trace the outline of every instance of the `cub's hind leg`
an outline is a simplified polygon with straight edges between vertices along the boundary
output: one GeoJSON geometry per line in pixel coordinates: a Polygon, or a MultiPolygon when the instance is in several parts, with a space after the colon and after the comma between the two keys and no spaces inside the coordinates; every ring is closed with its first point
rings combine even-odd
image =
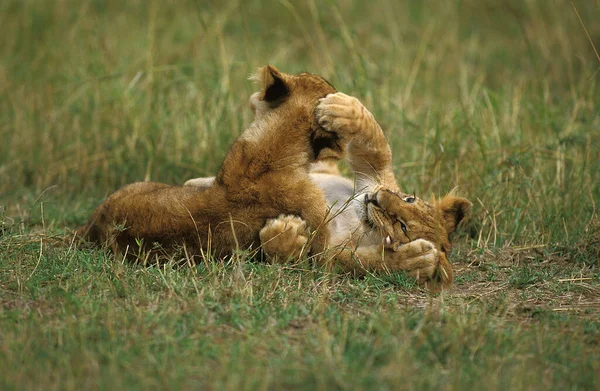
{"type": "Polygon", "coordinates": [[[211,186],[214,182],[216,177],[212,176],[214,177],[204,177],[196,178],[188,180],[184,183],[184,186],[194,186],[202,188],[207,188],[211,186]]]}
{"type": "Polygon", "coordinates": [[[281,215],[277,218],[268,220],[266,224],[261,230],[259,234],[262,248],[266,256],[273,262],[280,262],[292,258],[297,259],[306,252],[308,248],[309,234],[307,227],[306,221],[297,216],[291,215],[281,215]]]}

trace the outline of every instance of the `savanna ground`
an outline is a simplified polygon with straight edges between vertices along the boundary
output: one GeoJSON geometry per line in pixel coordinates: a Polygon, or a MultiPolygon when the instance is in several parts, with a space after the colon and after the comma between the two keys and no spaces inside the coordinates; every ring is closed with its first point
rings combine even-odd
{"type": "Polygon", "coordinates": [[[226,388],[543,389],[598,389],[600,382],[600,225],[597,207],[600,199],[600,60],[591,42],[600,45],[600,0],[415,1],[98,1],[2,0],[0,12],[0,389],[226,388]],[[215,173],[230,143],[252,119],[246,102],[254,87],[246,78],[256,67],[269,63],[287,72],[310,71],[328,78],[339,90],[360,97],[380,121],[393,148],[395,168],[401,187],[425,197],[458,189],[474,202],[473,218],[458,237],[451,259],[457,272],[454,288],[439,295],[427,293],[402,274],[368,276],[362,279],[326,273],[315,267],[270,266],[240,257],[228,262],[208,262],[193,268],[144,268],[123,263],[106,253],[62,243],[104,197],[126,183],[147,179],[179,184],[190,178],[215,173]]]}

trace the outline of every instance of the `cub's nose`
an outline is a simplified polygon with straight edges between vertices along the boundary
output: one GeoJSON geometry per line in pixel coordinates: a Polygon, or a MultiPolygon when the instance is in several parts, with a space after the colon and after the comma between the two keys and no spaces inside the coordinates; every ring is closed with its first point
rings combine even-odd
{"type": "Polygon", "coordinates": [[[364,202],[366,204],[372,204],[377,207],[381,207],[380,206],[377,200],[377,193],[374,193],[370,195],[368,192],[366,195],[365,193],[364,202]]]}

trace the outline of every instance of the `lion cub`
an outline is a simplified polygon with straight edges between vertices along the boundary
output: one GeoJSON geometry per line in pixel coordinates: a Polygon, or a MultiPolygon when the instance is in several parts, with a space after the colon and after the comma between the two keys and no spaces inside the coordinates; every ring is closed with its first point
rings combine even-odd
{"type": "MultiPolygon", "coordinates": [[[[447,258],[451,248],[450,237],[462,220],[469,216],[472,205],[467,199],[449,194],[430,203],[399,190],[392,168],[392,158],[391,151],[381,128],[370,112],[356,98],[337,92],[321,100],[317,110],[317,120],[325,130],[336,133],[339,141],[348,153],[348,160],[355,176],[354,183],[335,172],[313,172],[310,177],[324,193],[332,216],[328,221],[329,235],[329,261],[343,269],[357,273],[400,270],[435,288],[450,286],[453,280],[452,267],[447,258]]],[[[300,217],[288,215],[269,220],[260,234],[263,250],[272,258],[297,257],[304,250],[303,246],[307,241],[306,224],[300,217]]]]}
{"type": "Polygon", "coordinates": [[[327,206],[322,192],[309,176],[309,164],[321,154],[341,152],[334,134],[323,131],[315,120],[315,112],[319,99],[337,91],[327,81],[315,75],[304,73],[294,75],[282,73],[270,65],[260,69],[255,78],[262,88],[250,98],[256,119],[232,145],[213,183],[209,187],[175,186],[160,183],[142,182],[127,185],[110,196],[96,208],[87,224],[77,231],[78,235],[89,241],[108,246],[116,253],[123,253],[132,258],[139,258],[141,254],[172,255],[183,248],[188,255],[198,255],[207,251],[221,257],[229,255],[237,248],[246,248],[259,245],[259,232],[268,220],[283,214],[291,214],[301,217],[316,233],[310,247],[315,251],[324,251],[329,234],[324,222],[327,212],[327,206]]]}
{"type": "MultiPolygon", "coordinates": [[[[359,274],[372,271],[405,271],[423,284],[428,284],[435,289],[449,286],[453,280],[452,267],[446,258],[451,248],[450,237],[462,220],[470,214],[471,202],[461,197],[449,195],[431,203],[399,190],[392,168],[391,150],[382,130],[372,115],[356,98],[337,92],[321,99],[316,112],[318,122],[326,130],[335,133],[339,151],[347,150],[347,157],[355,177],[354,181],[339,175],[336,164],[320,162],[312,166],[311,179],[324,193],[329,211],[327,226],[329,232],[328,251],[318,257],[320,262],[359,274]]],[[[282,215],[269,221],[259,233],[263,251],[273,260],[285,260],[298,257],[309,252],[307,224],[299,215],[282,215]]],[[[199,178],[186,181],[187,186],[208,186],[215,178],[199,178]]]]}

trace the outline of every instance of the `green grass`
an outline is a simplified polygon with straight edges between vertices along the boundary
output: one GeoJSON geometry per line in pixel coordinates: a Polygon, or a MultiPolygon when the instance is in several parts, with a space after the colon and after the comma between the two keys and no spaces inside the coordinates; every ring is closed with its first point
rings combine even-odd
{"type": "Polygon", "coordinates": [[[296,388],[421,389],[595,389],[600,381],[600,216],[600,62],[587,35],[600,47],[600,0],[551,1],[325,1],[61,1],[7,0],[0,2],[0,364],[0,389],[296,388]],[[61,240],[84,221],[102,198],[126,183],[147,179],[177,184],[191,178],[215,173],[229,145],[252,119],[247,101],[254,87],[246,78],[256,67],[269,63],[287,72],[309,71],[324,76],[340,90],[359,97],[373,112],[385,130],[393,150],[396,171],[401,187],[425,197],[446,193],[455,187],[475,203],[472,221],[454,241],[455,288],[440,295],[429,295],[404,275],[375,275],[360,279],[328,274],[317,268],[272,266],[247,261],[205,264],[192,268],[142,268],[126,264],[98,250],[80,249],[61,240]]]}

